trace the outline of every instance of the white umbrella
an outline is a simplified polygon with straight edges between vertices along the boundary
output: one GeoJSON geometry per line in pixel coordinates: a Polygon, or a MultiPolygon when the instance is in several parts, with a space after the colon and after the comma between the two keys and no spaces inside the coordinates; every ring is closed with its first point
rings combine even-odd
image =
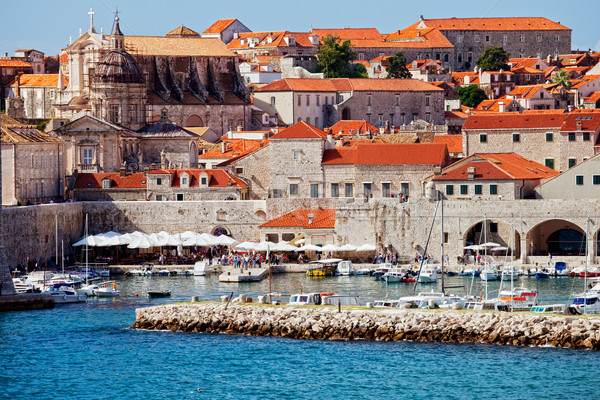
{"type": "Polygon", "coordinates": [[[483,249],[479,246],[477,245],[471,245],[463,247],[464,249],[469,250],[478,250],[483,249]]]}
{"type": "Polygon", "coordinates": [[[238,242],[238,241],[228,236],[223,234],[224,235],[217,236],[216,239],[217,244],[227,246],[231,246],[238,242]]]}
{"type": "Polygon", "coordinates": [[[503,246],[500,246],[496,247],[489,249],[491,251],[503,251],[508,250],[508,248],[503,246]]]}
{"type": "Polygon", "coordinates": [[[121,235],[117,235],[119,236],[105,237],[103,240],[101,246],[117,246],[122,244],[120,239],[121,235]]]}
{"type": "Polygon", "coordinates": [[[72,245],[75,246],[79,246],[86,245],[93,247],[98,246],[101,239],[96,238],[92,235],[89,235],[72,245]]]}
{"type": "Polygon", "coordinates": [[[321,247],[314,245],[310,244],[299,247],[294,251],[321,251],[322,249],[321,247]]]}
{"type": "Polygon", "coordinates": [[[187,231],[180,234],[179,235],[181,239],[185,241],[186,240],[194,237],[198,234],[196,233],[191,231],[187,231]]]}
{"type": "Polygon", "coordinates": [[[278,243],[278,245],[276,249],[278,251],[282,251],[286,252],[290,251],[294,251],[298,248],[288,243],[278,243]]]}
{"type": "Polygon", "coordinates": [[[166,238],[163,236],[159,236],[159,240],[157,242],[157,246],[163,247],[170,246],[178,246],[182,244],[183,242],[179,239],[172,235],[167,234],[166,238]]]}
{"type": "Polygon", "coordinates": [[[147,248],[154,247],[154,245],[146,234],[142,236],[138,236],[134,239],[131,242],[127,247],[131,249],[143,249],[147,248]]]}
{"type": "Polygon", "coordinates": [[[254,250],[255,247],[257,243],[253,242],[249,242],[245,241],[235,246],[235,248],[242,250],[254,250]]]}
{"type": "Polygon", "coordinates": [[[490,242],[486,242],[488,243],[481,244],[481,247],[499,247],[500,245],[501,244],[490,242]]]}
{"type": "Polygon", "coordinates": [[[355,246],[351,244],[345,244],[338,249],[341,251],[353,251],[357,250],[357,246],[355,246]]]}
{"type": "Polygon", "coordinates": [[[374,251],[376,250],[376,246],[369,244],[363,244],[356,249],[357,252],[365,252],[374,251]]]}
{"type": "Polygon", "coordinates": [[[254,248],[254,250],[259,251],[271,251],[276,249],[278,243],[274,243],[269,241],[262,241],[264,242],[257,243],[254,248]]]}
{"type": "Polygon", "coordinates": [[[327,244],[321,248],[321,250],[327,252],[338,251],[339,249],[339,247],[335,245],[331,244],[327,244]]]}
{"type": "Polygon", "coordinates": [[[199,234],[199,236],[207,242],[209,246],[217,245],[219,244],[218,239],[217,237],[211,234],[206,233],[199,234]]]}
{"type": "Polygon", "coordinates": [[[199,234],[195,234],[195,235],[184,240],[182,243],[183,246],[210,246],[213,244],[211,243],[210,243],[200,235],[199,234]]]}

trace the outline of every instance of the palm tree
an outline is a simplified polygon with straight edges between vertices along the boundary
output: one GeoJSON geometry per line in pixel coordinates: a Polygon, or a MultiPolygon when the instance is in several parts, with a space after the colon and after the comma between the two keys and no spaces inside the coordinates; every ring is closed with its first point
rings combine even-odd
{"type": "Polygon", "coordinates": [[[552,76],[552,82],[556,84],[561,85],[567,89],[571,88],[571,83],[569,82],[570,76],[568,72],[564,70],[560,70],[552,76]]]}

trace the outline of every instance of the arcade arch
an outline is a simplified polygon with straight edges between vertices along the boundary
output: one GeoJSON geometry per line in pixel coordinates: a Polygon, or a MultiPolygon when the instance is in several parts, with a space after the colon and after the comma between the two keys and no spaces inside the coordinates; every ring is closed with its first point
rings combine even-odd
{"type": "MultiPolygon", "coordinates": [[[[521,258],[521,234],[508,223],[500,220],[490,219],[483,221],[479,221],[466,230],[463,239],[464,246],[482,244],[486,242],[491,243],[496,243],[503,247],[508,248],[508,254],[512,254],[515,259],[521,258]]],[[[497,255],[506,255],[506,250],[496,254],[497,255]]]]}
{"type": "Polygon", "coordinates": [[[584,230],[576,224],[562,219],[554,219],[545,221],[534,226],[527,234],[527,254],[533,256],[541,256],[549,254],[563,256],[585,256],[586,234],[584,230]]]}

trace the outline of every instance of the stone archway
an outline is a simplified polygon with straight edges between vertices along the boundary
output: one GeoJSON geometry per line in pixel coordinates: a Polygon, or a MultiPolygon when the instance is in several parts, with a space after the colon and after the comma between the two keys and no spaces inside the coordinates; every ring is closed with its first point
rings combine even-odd
{"type": "Polygon", "coordinates": [[[527,254],[533,256],[545,256],[550,253],[561,256],[580,256],[585,255],[586,235],[584,230],[576,224],[572,222],[560,219],[552,219],[540,223],[534,226],[527,234],[527,254]]]}
{"type": "Polygon", "coordinates": [[[220,226],[213,229],[212,234],[216,236],[225,235],[226,235],[231,237],[229,230],[227,228],[220,226]]]}
{"type": "Polygon", "coordinates": [[[191,167],[197,167],[198,161],[198,150],[197,146],[195,142],[190,143],[189,158],[189,162],[191,167]]]}
{"type": "Polygon", "coordinates": [[[192,115],[187,118],[185,126],[188,127],[200,127],[204,126],[204,122],[200,116],[193,114],[195,115],[192,115]]]}
{"type": "Polygon", "coordinates": [[[512,225],[504,221],[495,219],[488,219],[486,220],[481,220],[469,227],[465,232],[463,238],[463,246],[474,244],[479,245],[485,242],[498,244],[502,247],[508,248],[508,250],[503,250],[497,253],[493,252],[490,247],[491,254],[498,256],[503,256],[510,253],[516,259],[521,258],[521,234],[515,229],[513,229],[512,225]]]}
{"type": "Polygon", "coordinates": [[[342,120],[350,120],[351,118],[351,116],[350,109],[346,107],[342,111],[342,120]]]}

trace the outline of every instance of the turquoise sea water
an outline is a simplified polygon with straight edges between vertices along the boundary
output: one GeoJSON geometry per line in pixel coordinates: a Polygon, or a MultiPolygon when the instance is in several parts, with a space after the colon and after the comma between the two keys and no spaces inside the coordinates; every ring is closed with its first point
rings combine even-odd
{"type": "MultiPolygon", "coordinates": [[[[195,294],[203,299],[215,299],[222,294],[242,292],[252,296],[268,291],[268,281],[243,285],[219,284],[215,276],[204,277],[125,277],[117,280],[122,295],[119,299],[91,300],[85,304],[58,306],[52,310],[0,313],[0,399],[253,399],[304,399],[316,396],[335,399],[481,399],[494,398],[527,399],[537,398],[560,399],[585,399],[595,397],[596,386],[600,379],[595,372],[600,361],[600,353],[550,348],[525,348],[488,345],[354,342],[325,342],[240,336],[129,330],[135,319],[135,307],[187,300],[195,294]],[[173,298],[150,300],[145,297],[146,290],[168,289],[173,291],[173,298]]],[[[386,285],[366,277],[345,277],[314,279],[301,275],[274,276],[272,287],[279,292],[313,291],[357,292],[366,301],[385,296],[387,291],[391,297],[409,293],[412,288],[404,284],[386,285]]],[[[567,297],[574,286],[581,286],[582,280],[566,278],[537,281],[524,277],[520,282],[547,294],[548,299],[567,297]]],[[[468,280],[454,277],[448,284],[457,285],[468,280]]]]}

